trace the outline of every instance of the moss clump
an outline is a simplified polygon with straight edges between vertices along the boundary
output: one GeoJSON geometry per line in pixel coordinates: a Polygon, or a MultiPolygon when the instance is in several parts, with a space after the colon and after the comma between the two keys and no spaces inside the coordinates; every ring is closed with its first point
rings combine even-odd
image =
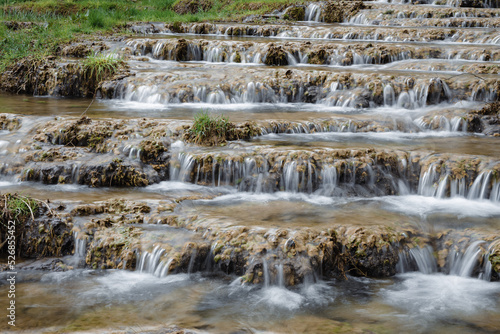
{"type": "Polygon", "coordinates": [[[498,114],[500,110],[500,102],[497,101],[497,102],[490,103],[480,110],[475,112],[476,113],[480,115],[498,115],[498,114]]]}
{"type": "Polygon", "coordinates": [[[308,63],[311,64],[315,64],[320,65],[325,64],[325,63],[327,59],[327,52],[323,49],[319,49],[321,50],[310,52],[308,56],[308,63]]]}
{"type": "Polygon", "coordinates": [[[305,18],[305,8],[302,6],[295,6],[287,9],[283,17],[285,20],[296,21],[303,21],[305,18]]]}
{"type": "Polygon", "coordinates": [[[326,3],[322,11],[321,20],[327,23],[341,23],[347,20],[359,12],[359,10],[364,9],[365,7],[362,1],[331,1],[326,3]]]}
{"type": "Polygon", "coordinates": [[[265,64],[269,66],[284,66],[288,65],[288,58],[286,53],[281,46],[275,46],[275,45],[271,43],[268,50],[265,61],[265,64]]]}

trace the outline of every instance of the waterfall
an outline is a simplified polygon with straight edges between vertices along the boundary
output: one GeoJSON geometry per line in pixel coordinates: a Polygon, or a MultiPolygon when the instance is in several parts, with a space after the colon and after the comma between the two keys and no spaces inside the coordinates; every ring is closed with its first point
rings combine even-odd
{"type": "Polygon", "coordinates": [[[288,192],[297,192],[299,189],[299,176],[300,178],[299,172],[297,169],[297,164],[296,160],[291,162],[287,162],[284,167],[283,170],[283,178],[284,190],[288,192]]]}
{"type": "Polygon", "coordinates": [[[84,238],[79,238],[79,233],[75,231],[73,234],[75,246],[74,249],[74,258],[78,261],[85,259],[86,255],[86,239],[84,238]]]}
{"type": "Polygon", "coordinates": [[[264,283],[264,287],[267,288],[270,286],[270,275],[268,265],[266,260],[264,258],[263,260],[263,267],[264,283]]]}
{"type": "Polygon", "coordinates": [[[395,94],[393,87],[389,84],[387,84],[384,88],[383,92],[384,104],[386,106],[391,106],[395,104],[396,103],[396,99],[395,94]]]}
{"type": "Polygon", "coordinates": [[[429,246],[424,246],[423,248],[417,247],[412,248],[408,252],[401,252],[399,255],[399,260],[397,268],[398,272],[403,273],[416,269],[421,272],[425,274],[431,274],[437,272],[437,264],[436,260],[433,255],[433,249],[429,246]]]}
{"type": "MultiPolygon", "coordinates": [[[[473,275],[474,271],[479,263],[480,256],[483,251],[481,247],[485,242],[481,240],[479,240],[471,243],[463,253],[452,250],[448,256],[448,260],[450,264],[450,274],[463,277],[470,277],[473,275]]],[[[483,275],[482,279],[489,280],[491,276],[491,269],[491,264],[488,259],[487,261],[485,261],[481,270],[483,275]]]]}
{"type": "MultiPolygon", "coordinates": [[[[484,250],[480,246],[485,244],[485,241],[479,240],[471,243],[463,252],[452,249],[449,254],[446,261],[446,265],[449,275],[464,277],[471,277],[475,275],[475,271],[479,270],[478,278],[489,281],[491,278],[491,272],[492,268],[491,263],[488,258],[490,250],[482,254],[484,250]]],[[[402,251],[399,255],[399,261],[397,267],[398,272],[403,273],[416,270],[425,274],[430,274],[438,272],[437,262],[433,254],[434,250],[428,245],[422,248],[418,247],[413,248],[408,251],[402,251]]]]}
{"type": "Polygon", "coordinates": [[[183,152],[178,154],[176,160],[171,161],[170,166],[170,179],[176,181],[187,182],[191,181],[191,173],[195,162],[194,157],[190,155],[183,152]]]}
{"type": "Polygon", "coordinates": [[[461,197],[465,197],[470,200],[489,200],[493,202],[498,202],[500,194],[499,195],[500,186],[498,181],[492,181],[493,172],[491,170],[483,171],[476,177],[472,185],[468,189],[466,181],[464,178],[451,180],[450,174],[446,174],[442,176],[436,171],[437,167],[433,162],[422,175],[419,180],[418,193],[419,195],[440,198],[450,197],[452,198],[457,196],[461,197]]]}
{"type": "Polygon", "coordinates": [[[305,21],[312,21],[319,22],[320,20],[321,12],[321,8],[318,4],[312,3],[310,4],[309,4],[305,11],[305,21]]]}
{"type": "Polygon", "coordinates": [[[424,196],[433,196],[436,192],[435,185],[435,181],[438,177],[439,175],[436,171],[436,166],[435,164],[431,164],[428,169],[428,170],[423,173],[423,177],[422,175],[419,180],[418,190],[418,194],[424,196]]]}
{"type": "Polygon", "coordinates": [[[278,278],[278,285],[280,288],[284,288],[285,287],[284,278],[284,269],[283,264],[278,264],[274,267],[276,267],[278,278]]]}
{"type": "MultiPolygon", "coordinates": [[[[72,165],[71,179],[73,184],[78,184],[79,182],[79,175],[81,164],[77,163],[76,163],[72,165]]],[[[76,238],[75,239],[76,241],[76,238]]]]}
{"type": "Polygon", "coordinates": [[[485,199],[486,195],[489,185],[492,173],[493,172],[489,171],[487,172],[483,172],[478,175],[475,180],[469,191],[467,198],[472,200],[479,199],[485,199]]]}
{"type": "Polygon", "coordinates": [[[162,261],[160,262],[161,257],[165,254],[166,250],[156,245],[152,252],[144,251],[138,258],[138,262],[136,270],[142,273],[148,273],[154,275],[158,277],[162,277],[167,276],[173,259],[171,258],[166,262],[162,261]]]}

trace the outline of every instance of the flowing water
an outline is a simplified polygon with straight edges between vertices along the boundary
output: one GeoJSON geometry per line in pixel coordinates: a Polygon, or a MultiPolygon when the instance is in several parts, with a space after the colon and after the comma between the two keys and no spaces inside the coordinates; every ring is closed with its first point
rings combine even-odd
{"type": "MultiPolygon", "coordinates": [[[[89,248],[95,246],[84,231],[90,223],[83,215],[74,217],[74,253],[62,259],[74,270],[41,272],[39,262],[30,259],[20,263],[16,292],[18,329],[28,332],[155,332],[172,325],[212,333],[401,333],[497,333],[500,329],[500,284],[488,259],[500,237],[500,143],[487,126],[478,129],[469,113],[499,99],[500,35],[498,1],[485,2],[485,8],[462,8],[454,2],[413,5],[402,3],[375,2],[342,24],[321,23],[322,3],[311,3],[306,9],[305,20],[294,24],[185,24],[174,33],[164,24],[138,25],[131,28],[136,33],[121,41],[110,42],[111,51],[127,57],[133,75],[118,80],[89,107],[90,99],[0,94],[0,113],[21,119],[20,127],[0,130],[0,193],[15,192],[60,203],[69,211],[83,204],[97,204],[116,199],[147,204],[159,215],[133,221],[132,227],[141,231],[131,257],[121,260],[115,269],[91,268],[89,248]],[[259,132],[250,140],[231,142],[222,147],[200,147],[169,138],[169,159],[160,177],[145,187],[88,187],[86,167],[116,158],[142,169],[144,157],[140,140],[148,135],[142,124],[148,120],[161,122],[167,137],[191,121],[200,110],[227,117],[234,122],[254,121],[259,132]],[[396,274],[371,279],[348,271],[346,279],[329,275],[326,263],[317,266],[292,285],[287,254],[303,234],[324,235],[333,228],[344,244],[358,227],[408,237],[410,229],[415,236],[410,247],[391,244],[397,255],[396,274]],[[83,151],[44,163],[24,155],[34,150],[30,138],[51,127],[50,122],[78,118],[84,112],[94,120],[120,120],[129,128],[142,128],[127,132],[107,154],[83,151]],[[223,234],[246,233],[259,241],[286,240],[275,250],[255,254],[245,265],[260,266],[257,284],[243,283],[246,276],[220,259],[223,234]],[[181,227],[164,223],[173,216],[186,223],[181,227]],[[272,48],[280,49],[282,60],[271,59],[272,48]],[[207,248],[192,246],[207,243],[207,248]]],[[[59,137],[48,144],[66,150],[59,137]]],[[[7,285],[0,285],[0,294],[7,295],[7,285]]]]}

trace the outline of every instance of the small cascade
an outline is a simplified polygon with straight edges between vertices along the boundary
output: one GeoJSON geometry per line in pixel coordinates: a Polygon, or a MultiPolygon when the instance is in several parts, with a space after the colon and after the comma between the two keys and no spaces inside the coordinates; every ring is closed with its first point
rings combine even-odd
{"type": "Polygon", "coordinates": [[[333,195],[338,184],[338,179],[337,170],[335,166],[327,165],[322,168],[321,173],[321,187],[317,190],[317,194],[327,196],[331,196],[333,195]]]}
{"type": "Polygon", "coordinates": [[[138,262],[136,270],[142,273],[146,273],[154,275],[158,277],[163,277],[167,276],[173,259],[171,257],[167,262],[161,261],[161,257],[165,255],[165,249],[164,249],[156,245],[152,252],[144,252],[138,256],[138,262]]]}
{"type": "Polygon", "coordinates": [[[488,193],[492,172],[490,171],[486,172],[483,172],[479,174],[477,178],[476,178],[469,191],[468,194],[467,198],[473,200],[477,200],[477,199],[481,200],[487,198],[487,191],[488,193]]]}
{"type": "Polygon", "coordinates": [[[437,264],[436,260],[433,255],[433,249],[429,246],[424,246],[423,248],[419,247],[415,247],[410,249],[408,253],[401,253],[399,262],[398,267],[399,272],[404,273],[410,271],[416,270],[421,272],[425,274],[429,274],[437,272],[437,264]]]}
{"type": "Polygon", "coordinates": [[[321,6],[316,3],[310,3],[306,9],[305,12],[305,21],[309,21],[320,22],[321,12],[321,6]]]}
{"type": "Polygon", "coordinates": [[[428,170],[424,172],[421,176],[419,180],[418,190],[418,194],[424,196],[433,196],[436,194],[435,181],[439,176],[440,174],[435,170],[437,169],[435,164],[431,164],[428,169],[428,170]]]}
{"type": "Polygon", "coordinates": [[[77,264],[83,261],[85,261],[86,253],[86,239],[84,238],[80,238],[79,236],[79,232],[74,231],[76,232],[73,232],[74,243],[75,245],[73,258],[77,264]]]}
{"type": "Polygon", "coordinates": [[[191,274],[193,271],[196,257],[197,253],[197,250],[195,249],[194,248],[191,254],[190,259],[188,266],[188,274],[191,274]]]}
{"type": "MultiPolygon", "coordinates": [[[[491,263],[488,258],[489,251],[485,252],[481,246],[485,244],[485,241],[480,240],[472,242],[465,250],[457,250],[452,248],[446,260],[446,266],[442,269],[446,274],[463,277],[477,277],[480,279],[488,281],[491,279],[491,263]]],[[[427,274],[438,273],[438,268],[436,259],[433,254],[434,250],[428,245],[424,247],[416,247],[406,251],[402,251],[399,256],[399,261],[397,267],[398,273],[404,273],[412,271],[418,271],[427,274]]]]}
{"type": "Polygon", "coordinates": [[[491,263],[488,259],[489,251],[482,254],[485,250],[480,247],[486,243],[480,239],[470,244],[463,253],[455,250],[451,251],[448,257],[449,269],[450,274],[463,277],[470,277],[478,275],[481,279],[489,281],[491,277],[491,263]]]}
{"type": "Polygon", "coordinates": [[[482,170],[477,176],[471,186],[468,186],[468,182],[464,177],[457,179],[453,179],[449,173],[450,171],[446,170],[445,166],[434,163],[429,165],[426,171],[422,170],[417,192],[419,195],[439,198],[456,197],[462,197],[471,200],[489,200],[493,202],[499,202],[499,182],[493,178],[493,172],[490,170],[482,170]],[[437,172],[439,166],[442,172],[437,172]]]}
{"type": "Polygon", "coordinates": [[[285,287],[284,269],[284,268],[283,264],[280,263],[275,266],[276,268],[278,279],[278,283],[277,281],[278,287],[283,288],[285,287]]]}
{"type": "Polygon", "coordinates": [[[349,24],[356,25],[370,25],[372,24],[372,20],[368,19],[365,14],[361,12],[357,14],[349,19],[349,24]]]}
{"type": "Polygon", "coordinates": [[[264,258],[263,260],[263,267],[264,283],[264,287],[267,288],[270,286],[270,275],[268,265],[266,260],[264,258]]]}
{"type": "Polygon", "coordinates": [[[160,264],[160,259],[164,254],[166,250],[156,245],[152,252],[143,252],[139,257],[137,266],[137,270],[142,273],[154,274],[163,271],[163,264],[160,264]]]}
{"type": "Polygon", "coordinates": [[[195,162],[193,156],[183,152],[177,154],[176,160],[173,159],[170,163],[170,179],[174,181],[189,182],[191,181],[191,175],[193,168],[195,162]]]}
{"type": "Polygon", "coordinates": [[[389,84],[384,87],[383,95],[384,99],[384,105],[387,106],[391,106],[395,104],[396,102],[396,98],[394,90],[390,84],[389,84]]]}
{"type": "Polygon", "coordinates": [[[76,163],[72,165],[71,180],[73,184],[78,184],[79,182],[79,176],[81,164],[77,163],[76,163]]]}
{"type": "Polygon", "coordinates": [[[481,252],[481,248],[479,246],[485,242],[482,241],[475,241],[467,248],[463,254],[455,251],[451,251],[449,256],[450,268],[450,274],[463,277],[470,277],[481,252]]]}
{"type": "Polygon", "coordinates": [[[123,149],[122,151],[124,155],[126,155],[129,159],[134,160],[140,160],[141,150],[141,149],[136,147],[132,145],[126,145],[123,149]]]}

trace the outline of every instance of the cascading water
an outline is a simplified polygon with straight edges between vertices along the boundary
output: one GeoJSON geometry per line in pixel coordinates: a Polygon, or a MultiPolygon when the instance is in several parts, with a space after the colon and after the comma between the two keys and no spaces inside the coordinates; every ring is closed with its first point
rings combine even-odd
{"type": "Polygon", "coordinates": [[[313,21],[318,22],[320,21],[321,11],[321,6],[315,3],[310,3],[312,4],[309,4],[305,11],[305,21],[313,21]]]}
{"type": "Polygon", "coordinates": [[[449,254],[446,262],[447,266],[438,270],[436,258],[434,256],[434,250],[429,246],[412,248],[408,251],[404,251],[399,254],[398,272],[403,273],[416,270],[425,274],[432,274],[441,271],[450,275],[464,277],[476,277],[488,281],[491,279],[491,262],[487,260],[489,253],[479,246],[485,245],[485,241],[478,240],[471,243],[466,248],[457,251],[452,249],[449,254]]]}

